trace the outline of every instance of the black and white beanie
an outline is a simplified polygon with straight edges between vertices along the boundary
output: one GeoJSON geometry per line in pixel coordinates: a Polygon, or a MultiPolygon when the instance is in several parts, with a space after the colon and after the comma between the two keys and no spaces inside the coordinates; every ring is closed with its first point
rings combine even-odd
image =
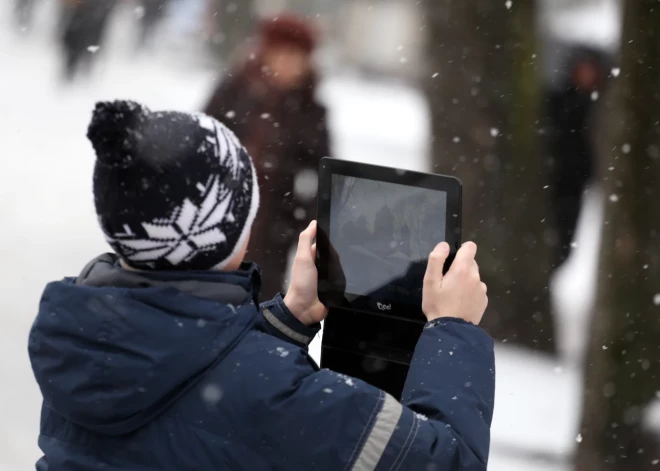
{"type": "Polygon", "coordinates": [[[132,267],[139,269],[168,270],[193,270],[222,269],[242,248],[246,242],[259,206],[259,188],[254,166],[247,152],[233,133],[218,121],[202,113],[154,112],[135,102],[117,101],[97,103],[87,134],[96,152],[97,158],[94,175],[94,191],[96,211],[104,234],[115,252],[132,267]]]}

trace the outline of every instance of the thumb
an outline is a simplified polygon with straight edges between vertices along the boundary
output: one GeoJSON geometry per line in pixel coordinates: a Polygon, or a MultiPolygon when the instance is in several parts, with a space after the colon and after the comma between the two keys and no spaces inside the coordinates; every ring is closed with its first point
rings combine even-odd
{"type": "Polygon", "coordinates": [[[312,221],[308,227],[300,234],[297,251],[296,257],[302,259],[308,259],[310,258],[314,259],[312,252],[313,243],[316,235],[316,221],[312,221]]]}
{"type": "Polygon", "coordinates": [[[450,247],[448,243],[442,242],[437,246],[430,255],[426,273],[424,280],[425,283],[440,283],[443,279],[443,273],[444,265],[450,253],[450,247]]]}

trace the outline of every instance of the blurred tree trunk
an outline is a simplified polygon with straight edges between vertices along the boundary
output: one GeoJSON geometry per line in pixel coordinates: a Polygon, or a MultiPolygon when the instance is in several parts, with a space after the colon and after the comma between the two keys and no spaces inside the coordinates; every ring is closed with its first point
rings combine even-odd
{"type": "Polygon", "coordinates": [[[543,163],[539,146],[539,118],[541,95],[535,28],[535,2],[531,0],[516,0],[512,2],[485,0],[426,0],[427,63],[431,66],[427,71],[426,85],[432,118],[434,171],[458,176],[464,183],[463,240],[475,240],[480,246],[478,258],[484,280],[489,286],[490,307],[482,325],[496,338],[518,343],[547,352],[555,350],[548,286],[552,253],[546,241],[550,232],[543,163]]]}
{"type": "Polygon", "coordinates": [[[213,10],[210,14],[214,15],[215,23],[215,37],[213,42],[216,46],[218,54],[221,60],[228,63],[237,51],[250,36],[257,18],[254,7],[254,0],[213,0],[213,10]]]}
{"type": "Polygon", "coordinates": [[[656,446],[640,425],[641,413],[660,389],[658,374],[660,367],[660,209],[660,32],[660,3],[656,0],[625,1],[624,28],[620,75],[616,78],[613,93],[604,110],[605,129],[601,163],[607,200],[601,257],[599,291],[585,370],[586,378],[581,435],[576,462],[577,471],[612,471],[658,469],[651,463],[659,458],[656,446]]]}

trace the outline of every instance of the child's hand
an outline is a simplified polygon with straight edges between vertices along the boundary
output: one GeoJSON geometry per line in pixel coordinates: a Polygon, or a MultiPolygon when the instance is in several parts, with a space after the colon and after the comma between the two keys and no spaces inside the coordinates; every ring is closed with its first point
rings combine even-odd
{"type": "Polygon", "coordinates": [[[475,260],[477,246],[471,242],[467,242],[460,248],[452,265],[448,272],[443,275],[443,268],[450,251],[449,245],[444,241],[431,253],[424,281],[423,300],[423,311],[429,321],[444,317],[451,317],[463,319],[476,325],[480,323],[488,304],[487,287],[481,280],[478,266],[475,260]]]}
{"type": "Polygon", "coordinates": [[[302,323],[309,326],[324,320],[328,313],[327,309],[318,298],[318,273],[315,265],[316,251],[316,246],[313,242],[316,235],[317,225],[316,221],[312,221],[306,230],[301,233],[292,270],[292,278],[290,286],[284,300],[286,306],[302,323]]]}

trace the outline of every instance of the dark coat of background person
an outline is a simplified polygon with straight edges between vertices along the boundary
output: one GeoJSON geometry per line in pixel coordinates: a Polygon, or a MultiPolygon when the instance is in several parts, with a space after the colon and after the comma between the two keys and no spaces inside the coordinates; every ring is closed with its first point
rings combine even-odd
{"type": "Polygon", "coordinates": [[[294,90],[282,91],[270,85],[262,72],[262,64],[257,53],[254,60],[247,60],[235,74],[231,75],[217,88],[205,109],[206,113],[227,125],[246,146],[257,168],[261,193],[261,207],[253,228],[248,257],[260,265],[264,274],[263,297],[267,300],[282,289],[289,253],[299,234],[316,216],[316,192],[301,194],[295,191],[296,178],[307,174],[306,180],[316,181],[316,173],[320,159],[331,154],[327,126],[326,109],[314,99],[318,79],[313,70],[302,85],[294,90]]]}
{"type": "Polygon", "coordinates": [[[47,285],[28,341],[31,363],[44,398],[39,440],[44,456],[37,464],[36,470],[199,470],[408,470],[485,471],[487,467],[495,383],[493,341],[478,327],[455,318],[429,322],[421,335],[412,360],[401,402],[362,381],[317,367],[306,348],[321,326],[304,326],[286,309],[280,296],[260,307],[256,302],[260,281],[257,267],[246,263],[238,272],[180,272],[137,272],[121,269],[115,255],[103,255],[88,265],[79,276],[47,285]]]}
{"type": "Polygon", "coordinates": [[[609,74],[611,59],[605,51],[585,46],[574,46],[560,69],[556,82],[546,88],[543,95],[547,122],[544,146],[550,177],[551,195],[551,205],[558,238],[557,265],[563,263],[571,253],[571,244],[574,238],[582,205],[583,195],[588,183],[596,176],[596,151],[594,129],[594,111],[606,92],[606,79],[609,74]]]}

